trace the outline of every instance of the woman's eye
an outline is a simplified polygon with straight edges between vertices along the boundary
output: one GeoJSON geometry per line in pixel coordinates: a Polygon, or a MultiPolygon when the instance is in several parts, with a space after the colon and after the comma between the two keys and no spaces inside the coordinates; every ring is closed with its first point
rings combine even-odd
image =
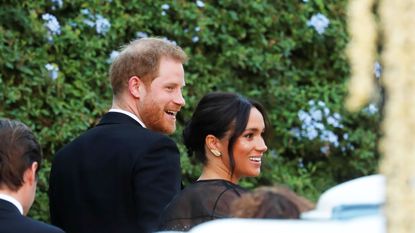
{"type": "Polygon", "coordinates": [[[244,137],[247,138],[252,138],[253,136],[253,134],[251,133],[247,134],[245,134],[244,137]]]}

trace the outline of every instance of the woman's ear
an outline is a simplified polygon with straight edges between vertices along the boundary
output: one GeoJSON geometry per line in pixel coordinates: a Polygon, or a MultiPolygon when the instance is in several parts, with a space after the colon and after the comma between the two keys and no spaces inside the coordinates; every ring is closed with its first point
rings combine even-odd
{"type": "Polygon", "coordinates": [[[132,76],[128,81],[128,89],[131,95],[135,97],[136,98],[141,98],[139,97],[143,94],[142,93],[144,87],[145,89],[143,81],[137,76],[132,76]]]}
{"type": "Polygon", "coordinates": [[[216,137],[212,135],[207,135],[205,139],[205,144],[210,153],[217,157],[219,157],[223,154],[222,153],[220,150],[220,140],[216,137]]]}
{"type": "Polygon", "coordinates": [[[205,143],[209,149],[218,149],[216,148],[217,146],[217,138],[214,136],[210,134],[208,135],[207,135],[205,139],[205,143]]]}

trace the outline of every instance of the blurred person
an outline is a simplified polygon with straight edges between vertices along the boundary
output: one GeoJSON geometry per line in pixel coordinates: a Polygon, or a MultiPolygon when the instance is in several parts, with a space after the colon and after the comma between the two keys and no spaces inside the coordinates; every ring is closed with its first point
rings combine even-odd
{"type": "Polygon", "coordinates": [[[109,71],[113,95],[112,107],[94,128],[90,129],[58,151],[52,165],[49,194],[52,223],[71,233],[107,232],[140,233],[154,232],[157,228],[161,212],[181,188],[181,172],[178,146],[167,136],[176,130],[176,115],[186,103],[181,92],[185,84],[183,64],[188,58],[181,48],[166,40],[155,38],[145,38],[136,40],[125,46],[113,62],[109,71]]]}
{"type": "Polygon", "coordinates": [[[173,230],[186,231],[198,224],[214,219],[230,217],[230,203],[247,191],[238,185],[238,181],[244,177],[254,177],[260,174],[262,157],[267,150],[264,138],[267,133],[269,126],[265,111],[261,104],[234,93],[214,92],[206,95],[201,99],[183,132],[184,143],[190,155],[195,154],[197,159],[204,165],[202,173],[196,182],[187,187],[173,199],[163,214],[160,230],[173,230]]]}
{"type": "Polygon", "coordinates": [[[16,120],[0,119],[0,233],[33,233],[37,232],[48,233],[64,233],[61,229],[42,222],[31,219],[26,216],[33,203],[35,196],[37,184],[37,174],[41,165],[42,153],[40,146],[30,129],[24,124],[16,120]]]}
{"type": "Polygon", "coordinates": [[[245,194],[240,198],[234,201],[231,206],[231,212],[232,216],[242,218],[260,218],[283,219],[299,219],[302,212],[308,211],[314,208],[314,204],[305,198],[298,195],[286,186],[280,185],[269,187],[260,187],[251,192],[245,194]]]}

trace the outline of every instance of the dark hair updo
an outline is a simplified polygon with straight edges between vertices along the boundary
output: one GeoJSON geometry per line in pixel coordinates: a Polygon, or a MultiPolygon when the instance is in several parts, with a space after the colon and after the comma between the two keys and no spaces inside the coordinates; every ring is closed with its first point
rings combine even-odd
{"type": "Polygon", "coordinates": [[[204,149],[206,136],[213,135],[221,140],[224,137],[226,132],[230,131],[230,135],[228,147],[228,151],[230,163],[230,169],[232,175],[235,168],[235,162],[233,152],[233,147],[236,140],[243,132],[247,125],[249,118],[251,109],[256,108],[262,114],[265,124],[265,135],[267,135],[269,128],[269,123],[264,109],[262,105],[254,100],[250,100],[238,94],[223,92],[212,92],[203,97],[198,104],[190,120],[183,131],[183,135],[184,143],[188,151],[189,155],[195,154],[197,159],[204,164],[206,164],[207,160],[204,149]]]}

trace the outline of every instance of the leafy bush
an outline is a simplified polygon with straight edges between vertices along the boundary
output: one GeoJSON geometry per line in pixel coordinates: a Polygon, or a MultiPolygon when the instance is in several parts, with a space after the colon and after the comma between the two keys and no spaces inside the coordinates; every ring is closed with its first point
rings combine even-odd
{"type": "Polygon", "coordinates": [[[111,58],[122,45],[136,38],[151,36],[159,36],[175,42],[185,49],[191,58],[185,67],[187,85],[184,91],[187,104],[178,117],[178,131],[173,135],[182,153],[182,164],[184,183],[188,184],[196,179],[200,173],[200,165],[186,155],[181,139],[181,130],[202,95],[213,90],[234,91],[261,101],[268,110],[273,129],[273,134],[268,145],[269,150],[263,163],[263,170],[260,177],[244,179],[240,184],[249,188],[283,182],[314,201],[322,191],[335,184],[352,178],[376,172],[379,155],[376,150],[376,142],[379,136],[378,125],[380,118],[375,104],[357,114],[347,113],[343,107],[349,70],[344,51],[347,44],[347,35],[345,29],[345,16],[346,0],[325,3],[321,0],[297,1],[240,1],[236,0],[200,1],[168,1],[132,0],[127,3],[121,0],[93,1],[15,1],[1,2],[0,16],[0,116],[21,120],[30,126],[37,135],[43,147],[45,162],[40,174],[37,199],[30,213],[35,218],[48,221],[47,184],[51,161],[56,150],[99,121],[100,116],[109,109],[112,96],[107,74],[111,58]]]}

